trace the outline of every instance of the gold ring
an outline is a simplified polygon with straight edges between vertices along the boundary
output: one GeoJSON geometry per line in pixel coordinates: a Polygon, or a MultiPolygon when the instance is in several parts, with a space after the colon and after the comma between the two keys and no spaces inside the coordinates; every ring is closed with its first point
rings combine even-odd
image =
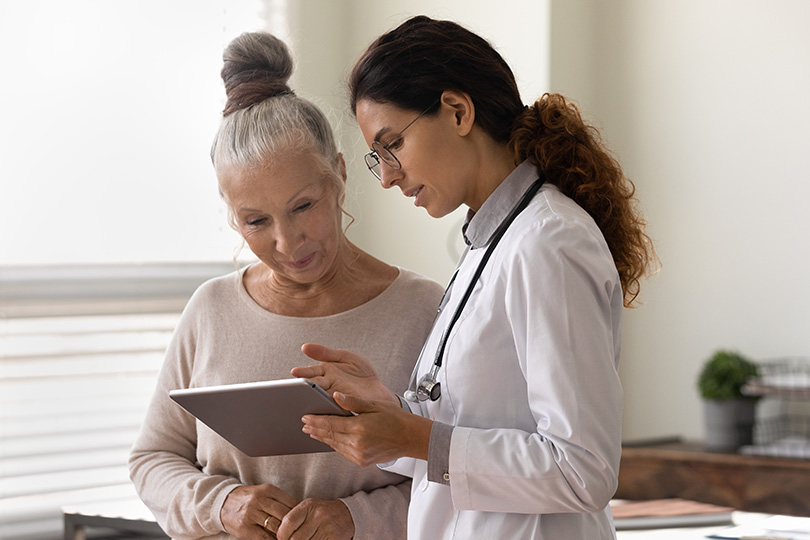
{"type": "Polygon", "coordinates": [[[270,531],[268,528],[268,522],[271,518],[273,516],[269,515],[268,515],[264,521],[263,528],[266,530],[270,531]]]}

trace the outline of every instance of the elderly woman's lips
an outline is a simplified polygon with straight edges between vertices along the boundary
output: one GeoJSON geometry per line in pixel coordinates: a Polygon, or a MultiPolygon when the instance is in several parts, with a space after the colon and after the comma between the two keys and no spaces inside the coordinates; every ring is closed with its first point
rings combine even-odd
{"type": "Polygon", "coordinates": [[[283,263],[290,268],[299,269],[307,266],[311,262],[315,255],[314,253],[296,261],[288,262],[283,263]]]}

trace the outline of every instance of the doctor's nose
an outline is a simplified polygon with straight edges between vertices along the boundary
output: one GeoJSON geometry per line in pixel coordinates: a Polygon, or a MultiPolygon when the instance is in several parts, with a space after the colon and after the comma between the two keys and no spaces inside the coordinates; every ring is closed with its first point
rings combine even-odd
{"type": "Polygon", "coordinates": [[[382,186],[387,189],[394,187],[402,176],[401,168],[394,168],[386,163],[381,163],[380,170],[380,177],[379,179],[382,186]]]}

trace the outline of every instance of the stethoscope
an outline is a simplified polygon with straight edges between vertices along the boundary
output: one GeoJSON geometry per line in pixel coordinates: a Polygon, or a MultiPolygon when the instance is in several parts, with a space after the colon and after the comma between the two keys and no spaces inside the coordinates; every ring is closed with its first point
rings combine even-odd
{"type": "MultiPolygon", "coordinates": [[[[539,178],[528,189],[510,213],[499,226],[494,236],[480,262],[446,329],[443,334],[432,366],[429,372],[420,378],[415,390],[413,389],[417,374],[417,367],[414,367],[408,389],[403,396],[407,401],[416,402],[429,400],[436,401],[441,397],[441,384],[437,380],[438,373],[441,367],[444,353],[450,334],[462,311],[470,297],[474,288],[495,248],[515,218],[525,209],[544,183],[543,179],[539,178]]],[[[432,334],[436,323],[452,288],[459,268],[470,248],[468,247],[462,256],[441,300],[430,334],[432,334]]],[[[427,345],[427,340],[419,356],[420,360],[427,345]]]]}

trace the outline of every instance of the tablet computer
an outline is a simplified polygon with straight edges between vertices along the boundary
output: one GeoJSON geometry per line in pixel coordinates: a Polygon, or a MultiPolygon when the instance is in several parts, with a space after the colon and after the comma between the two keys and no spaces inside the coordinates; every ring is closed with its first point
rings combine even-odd
{"type": "Polygon", "coordinates": [[[277,380],[171,390],[168,395],[177,403],[248,456],[253,457],[333,451],[332,448],[302,432],[301,416],[309,414],[350,416],[354,414],[340,407],[327,392],[308,379],[295,378],[277,380]]]}

